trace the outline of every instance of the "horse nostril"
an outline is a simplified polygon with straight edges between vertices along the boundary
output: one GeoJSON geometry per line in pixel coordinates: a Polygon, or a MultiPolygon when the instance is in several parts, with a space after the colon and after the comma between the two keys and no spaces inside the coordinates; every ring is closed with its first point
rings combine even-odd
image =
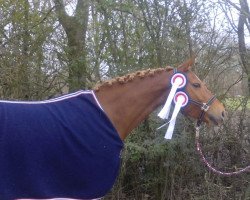
{"type": "Polygon", "coordinates": [[[224,121],[227,115],[225,111],[222,111],[222,118],[224,121]]]}

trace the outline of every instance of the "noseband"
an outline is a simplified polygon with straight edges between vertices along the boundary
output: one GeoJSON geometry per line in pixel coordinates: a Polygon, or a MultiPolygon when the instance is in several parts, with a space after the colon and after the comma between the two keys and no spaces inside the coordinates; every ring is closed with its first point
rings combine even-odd
{"type": "Polygon", "coordinates": [[[202,103],[192,99],[189,99],[189,101],[195,105],[200,107],[201,111],[201,112],[197,121],[196,127],[197,126],[198,128],[201,124],[205,115],[205,114],[209,109],[212,103],[215,101],[216,97],[215,95],[213,96],[209,99],[207,103],[202,103]]]}

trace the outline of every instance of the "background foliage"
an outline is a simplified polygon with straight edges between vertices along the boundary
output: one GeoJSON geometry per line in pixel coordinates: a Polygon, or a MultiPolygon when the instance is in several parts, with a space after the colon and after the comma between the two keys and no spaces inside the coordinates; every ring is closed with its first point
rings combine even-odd
{"type": "MultiPolygon", "coordinates": [[[[228,119],[221,128],[204,128],[201,141],[207,158],[214,165],[223,170],[233,170],[250,164],[250,119],[249,93],[250,83],[250,56],[249,52],[250,14],[247,0],[199,0],[132,0],[21,0],[17,1],[7,0],[0,0],[0,95],[2,99],[40,100],[60,95],[69,91],[91,88],[96,82],[129,73],[140,69],[163,67],[167,65],[177,66],[188,57],[193,50],[198,55],[194,70],[207,84],[210,88],[227,107],[228,119]]],[[[250,199],[250,173],[235,177],[221,177],[209,172],[199,159],[194,146],[193,121],[180,116],[173,141],[163,141],[164,132],[156,132],[156,129],[161,123],[154,112],[148,119],[135,130],[126,141],[123,154],[120,175],[113,190],[104,199],[146,199],[194,199],[198,200],[207,199],[250,199]]]]}

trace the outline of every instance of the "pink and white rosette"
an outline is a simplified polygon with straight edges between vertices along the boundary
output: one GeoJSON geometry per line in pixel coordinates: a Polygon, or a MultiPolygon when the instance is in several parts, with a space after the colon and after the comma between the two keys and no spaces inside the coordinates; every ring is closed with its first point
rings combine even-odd
{"type": "Polygon", "coordinates": [[[181,73],[176,73],[172,76],[171,80],[171,84],[172,86],[170,92],[166,101],[162,109],[159,113],[158,116],[163,119],[168,119],[171,107],[171,104],[174,99],[175,105],[175,107],[170,121],[167,123],[158,128],[159,129],[169,123],[169,126],[167,131],[165,135],[165,139],[171,139],[172,137],[173,132],[177,116],[182,106],[183,108],[188,102],[188,97],[184,92],[180,92],[182,91],[176,93],[177,90],[182,88],[185,87],[187,81],[185,76],[181,73]]]}
{"type": "Polygon", "coordinates": [[[164,138],[167,139],[171,139],[173,134],[174,129],[177,117],[178,114],[181,108],[186,106],[188,102],[188,97],[185,92],[180,91],[176,93],[174,97],[175,106],[171,119],[170,119],[168,128],[164,138]]]}

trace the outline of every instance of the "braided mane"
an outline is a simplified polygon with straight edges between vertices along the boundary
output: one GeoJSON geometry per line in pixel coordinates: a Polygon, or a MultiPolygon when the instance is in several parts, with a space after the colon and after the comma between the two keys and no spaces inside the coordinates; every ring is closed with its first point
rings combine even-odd
{"type": "Polygon", "coordinates": [[[95,91],[97,91],[105,87],[110,86],[117,84],[124,84],[128,82],[133,81],[135,78],[140,77],[138,78],[143,78],[151,76],[151,77],[158,73],[165,71],[168,71],[173,69],[172,67],[168,66],[166,68],[162,68],[152,69],[143,70],[131,73],[127,75],[122,76],[114,78],[110,80],[105,81],[97,84],[94,88],[95,91]]]}

